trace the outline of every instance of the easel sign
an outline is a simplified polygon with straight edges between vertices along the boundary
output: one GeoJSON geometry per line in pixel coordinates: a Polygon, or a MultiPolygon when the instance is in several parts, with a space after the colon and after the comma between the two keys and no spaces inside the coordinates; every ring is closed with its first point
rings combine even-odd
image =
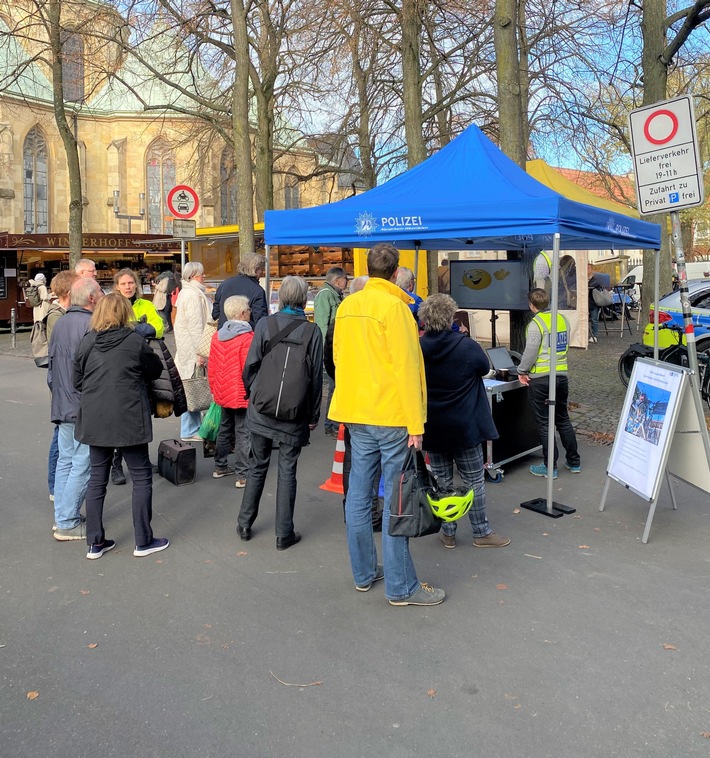
{"type": "Polygon", "coordinates": [[[710,493],[710,463],[706,454],[700,426],[689,380],[690,369],[640,357],[634,365],[607,470],[607,476],[600,506],[603,512],[610,481],[614,480],[651,504],[642,540],[647,542],[664,473],[668,480],[673,508],[677,505],[668,475],[672,475],[710,493]]]}

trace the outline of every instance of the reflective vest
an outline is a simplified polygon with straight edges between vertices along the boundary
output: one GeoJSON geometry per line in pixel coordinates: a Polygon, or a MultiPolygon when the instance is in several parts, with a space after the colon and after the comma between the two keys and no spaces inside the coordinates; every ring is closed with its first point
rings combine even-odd
{"type": "MultiPolygon", "coordinates": [[[[536,313],[528,326],[529,330],[534,322],[540,330],[542,338],[536,361],[529,373],[536,376],[550,374],[551,346],[551,313],[548,311],[536,313]]],[[[556,372],[566,372],[568,368],[567,359],[569,326],[564,316],[558,312],[557,317],[557,341],[555,353],[556,367],[556,372]]]]}

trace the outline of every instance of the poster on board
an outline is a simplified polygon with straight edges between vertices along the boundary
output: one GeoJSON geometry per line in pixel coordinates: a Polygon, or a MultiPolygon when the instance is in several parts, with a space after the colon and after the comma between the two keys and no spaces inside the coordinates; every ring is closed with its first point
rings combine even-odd
{"type": "Polygon", "coordinates": [[[673,365],[647,359],[638,359],[634,365],[609,462],[608,475],[650,502],[657,496],[688,377],[688,370],[673,365]]]}

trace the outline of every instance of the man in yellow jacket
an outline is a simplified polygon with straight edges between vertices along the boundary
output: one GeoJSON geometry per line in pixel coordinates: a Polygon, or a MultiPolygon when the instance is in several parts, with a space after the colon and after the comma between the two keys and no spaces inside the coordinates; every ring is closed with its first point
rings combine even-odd
{"type": "Polygon", "coordinates": [[[407,538],[389,536],[388,525],[395,481],[401,469],[409,445],[421,449],[426,411],[426,386],[423,360],[416,326],[408,306],[413,299],[393,282],[400,258],[395,246],[381,242],[372,248],[367,258],[369,279],[362,290],[351,295],[339,306],[335,321],[333,356],[336,369],[335,391],[329,413],[330,419],[347,424],[352,444],[352,462],[346,506],[347,538],[355,586],[358,591],[367,592],[374,582],[385,579],[385,595],[391,605],[435,605],[444,601],[445,591],[419,582],[411,557],[407,538]],[[385,482],[385,500],[382,530],[383,565],[378,565],[372,525],[371,502],[380,465],[385,482]]]}

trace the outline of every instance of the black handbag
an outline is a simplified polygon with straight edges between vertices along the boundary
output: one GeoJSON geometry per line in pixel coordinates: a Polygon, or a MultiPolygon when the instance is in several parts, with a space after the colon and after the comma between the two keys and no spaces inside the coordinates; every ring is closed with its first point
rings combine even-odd
{"type": "Polygon", "coordinates": [[[416,537],[439,533],[442,521],[432,511],[427,498],[427,491],[436,491],[436,481],[426,467],[422,453],[413,447],[409,447],[402,469],[395,483],[395,491],[391,506],[388,532],[390,536],[401,537],[416,537]]]}

